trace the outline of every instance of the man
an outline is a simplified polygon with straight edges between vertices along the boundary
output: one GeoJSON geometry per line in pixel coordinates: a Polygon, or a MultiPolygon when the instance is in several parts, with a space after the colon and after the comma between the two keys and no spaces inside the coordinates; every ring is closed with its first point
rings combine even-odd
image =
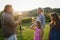
{"type": "MultiPolygon", "coordinates": [[[[42,32],[44,36],[44,32],[45,22],[45,17],[43,11],[43,9],[41,8],[39,8],[37,9],[38,15],[36,19],[37,22],[38,20],[41,24],[42,32]]],[[[43,36],[42,37],[43,39],[43,36]]]]}
{"type": "Polygon", "coordinates": [[[3,32],[3,36],[5,37],[5,40],[17,40],[16,33],[16,27],[19,23],[20,21],[20,17],[16,22],[14,19],[12,14],[13,10],[12,6],[10,5],[6,5],[4,9],[4,12],[2,13],[1,20],[1,24],[3,32]]]}

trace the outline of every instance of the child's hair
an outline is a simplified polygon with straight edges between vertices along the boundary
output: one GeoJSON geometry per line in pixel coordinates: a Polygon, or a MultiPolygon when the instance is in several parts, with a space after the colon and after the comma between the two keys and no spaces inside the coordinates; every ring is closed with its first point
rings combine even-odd
{"type": "Polygon", "coordinates": [[[37,23],[37,27],[40,28],[41,28],[41,24],[38,20],[36,23],[37,23]]]}

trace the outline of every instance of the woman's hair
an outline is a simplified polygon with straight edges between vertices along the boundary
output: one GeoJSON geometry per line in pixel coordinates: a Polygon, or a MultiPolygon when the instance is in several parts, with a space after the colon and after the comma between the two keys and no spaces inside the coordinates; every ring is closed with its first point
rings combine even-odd
{"type": "Polygon", "coordinates": [[[7,9],[13,6],[11,5],[6,5],[4,9],[4,12],[7,12],[7,9]]]}
{"type": "Polygon", "coordinates": [[[57,22],[56,23],[55,26],[56,24],[56,28],[58,31],[59,27],[58,23],[60,20],[56,12],[54,12],[50,15],[53,17],[53,21],[57,22]]]}
{"type": "Polygon", "coordinates": [[[56,20],[54,21],[59,21],[60,20],[56,12],[54,12],[50,15],[56,20]]]}
{"type": "Polygon", "coordinates": [[[44,12],[43,8],[40,8],[39,6],[38,10],[41,10],[39,11],[44,12]]]}
{"type": "Polygon", "coordinates": [[[36,23],[37,23],[37,27],[40,28],[41,28],[41,24],[38,20],[36,23]]]}

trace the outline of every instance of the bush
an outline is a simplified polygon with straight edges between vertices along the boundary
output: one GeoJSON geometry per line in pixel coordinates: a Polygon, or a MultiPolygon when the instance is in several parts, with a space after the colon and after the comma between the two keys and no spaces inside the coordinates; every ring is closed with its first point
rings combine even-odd
{"type": "Polygon", "coordinates": [[[22,23],[28,23],[32,22],[32,18],[30,17],[26,18],[24,18],[22,19],[22,23]]]}
{"type": "Polygon", "coordinates": [[[1,27],[1,16],[3,12],[2,10],[0,13],[0,29],[1,27]]]}
{"type": "Polygon", "coordinates": [[[1,27],[1,18],[0,20],[0,29],[1,27]]]}
{"type": "Polygon", "coordinates": [[[46,22],[50,22],[50,13],[45,13],[45,20],[46,22]]]}
{"type": "MultiPolygon", "coordinates": [[[[32,22],[32,18],[30,17],[21,17],[22,24],[23,23],[27,23],[32,22]]],[[[14,16],[15,21],[19,20],[18,19],[18,15],[16,16],[14,16]]]]}

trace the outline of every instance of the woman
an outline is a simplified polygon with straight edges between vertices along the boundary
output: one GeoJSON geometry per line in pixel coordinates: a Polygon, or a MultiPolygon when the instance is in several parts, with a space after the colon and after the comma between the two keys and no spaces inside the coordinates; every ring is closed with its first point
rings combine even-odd
{"type": "Polygon", "coordinates": [[[42,38],[43,40],[44,34],[45,22],[44,10],[42,8],[38,8],[37,11],[38,15],[36,19],[36,21],[40,21],[41,22],[42,34],[42,38]]]}
{"type": "Polygon", "coordinates": [[[51,19],[50,28],[49,36],[49,40],[60,40],[60,20],[58,16],[54,11],[51,15],[51,19]]]}

